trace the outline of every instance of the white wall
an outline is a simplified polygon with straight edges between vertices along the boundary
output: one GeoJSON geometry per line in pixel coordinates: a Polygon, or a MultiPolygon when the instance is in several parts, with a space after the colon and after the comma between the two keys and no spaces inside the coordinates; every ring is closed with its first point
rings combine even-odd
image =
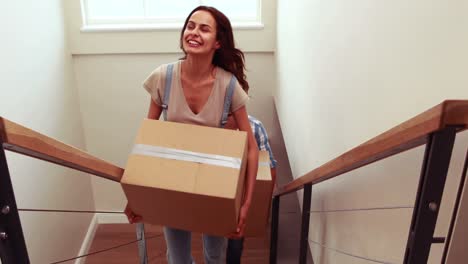
{"type": "MultiPolygon", "coordinates": [[[[75,89],[70,51],[65,40],[62,0],[30,1],[3,1],[0,10],[0,40],[0,116],[77,147],[85,148],[77,94],[75,89]]],[[[7,152],[8,164],[14,187],[18,208],[45,209],[93,210],[94,206],[91,187],[90,176],[34,159],[7,152]]],[[[91,220],[92,214],[39,213],[21,212],[20,216],[30,257],[31,263],[48,263],[77,256],[78,252],[91,220]]]]}
{"type": "MultiPolygon", "coordinates": [[[[280,120],[294,177],[298,177],[334,158],[355,146],[446,99],[468,99],[468,76],[465,71],[468,67],[468,33],[466,35],[468,3],[460,0],[444,1],[412,1],[398,0],[394,1],[295,0],[291,1],[278,1],[277,14],[277,53],[278,85],[275,95],[280,120]]],[[[310,244],[316,263],[372,263],[343,253],[393,263],[402,262],[412,208],[376,210],[356,210],[380,207],[413,207],[423,148],[418,148],[313,187],[312,211],[311,224],[310,244]],[[346,212],[329,212],[339,209],[346,212]]],[[[458,140],[436,232],[436,235],[445,235],[456,185],[460,176],[463,156],[468,144],[468,136],[465,132],[458,140]]],[[[442,246],[438,244],[431,252],[431,263],[439,263],[442,246]]]]}
{"type": "MultiPolygon", "coordinates": [[[[103,55],[74,55],[74,62],[75,76],[81,104],[83,123],[88,151],[97,156],[124,167],[131,149],[137,130],[142,119],[146,116],[150,101],[150,97],[142,87],[142,82],[151,72],[155,68],[161,64],[175,61],[183,54],[172,54],[125,54],[103,55]]],[[[271,96],[276,85],[275,72],[275,62],[273,53],[246,53],[247,74],[251,89],[250,94],[251,98],[248,108],[249,112],[262,120],[267,130],[272,131],[273,123],[272,119],[273,107],[271,96]]],[[[119,184],[95,178],[93,182],[96,206],[97,210],[123,210],[126,200],[119,184]]],[[[113,218],[102,221],[125,221],[126,218],[109,216],[113,218]]]]}

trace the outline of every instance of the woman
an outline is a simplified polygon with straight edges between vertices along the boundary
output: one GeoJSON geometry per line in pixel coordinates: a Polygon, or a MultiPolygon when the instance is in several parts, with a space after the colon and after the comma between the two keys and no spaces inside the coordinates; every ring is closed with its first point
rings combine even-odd
{"type": "MultiPolygon", "coordinates": [[[[199,6],[192,11],[185,21],[180,38],[180,46],[185,55],[183,59],[169,66],[163,65],[157,68],[144,82],[144,87],[152,97],[147,118],[158,119],[164,110],[169,121],[216,127],[220,124],[227,87],[233,74],[237,79],[232,97],[231,111],[240,129],[248,133],[248,158],[244,194],[237,229],[228,237],[239,238],[243,236],[245,222],[251,201],[258,163],[258,150],[250,126],[245,105],[248,100],[248,96],[243,89],[248,90],[249,86],[244,73],[244,57],[242,52],[235,48],[231,24],[225,15],[213,7],[199,6]],[[167,71],[172,72],[171,83],[167,110],[164,98],[167,71]]],[[[192,263],[191,250],[191,232],[165,227],[164,232],[168,249],[168,263],[173,264],[179,264],[192,263]]],[[[226,246],[226,239],[222,237],[203,235],[205,263],[223,263],[226,246]]],[[[128,209],[126,212],[131,223],[142,219],[128,209]]]]}

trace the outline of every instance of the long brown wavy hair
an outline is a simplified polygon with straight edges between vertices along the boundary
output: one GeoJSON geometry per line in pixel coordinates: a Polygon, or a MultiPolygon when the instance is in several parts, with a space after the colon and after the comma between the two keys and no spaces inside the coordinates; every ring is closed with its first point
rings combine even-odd
{"type": "Polygon", "coordinates": [[[215,20],[217,25],[216,39],[220,42],[220,47],[215,51],[212,62],[213,65],[220,67],[227,71],[232,73],[237,79],[243,89],[248,93],[249,87],[244,71],[245,69],[245,58],[243,52],[235,47],[233,32],[231,24],[228,18],[216,8],[207,6],[199,6],[191,11],[191,12],[186,19],[181,32],[180,41],[180,47],[183,51],[185,55],[182,59],[184,59],[188,56],[183,48],[183,34],[187,26],[189,20],[193,13],[200,10],[209,12],[215,20]]]}

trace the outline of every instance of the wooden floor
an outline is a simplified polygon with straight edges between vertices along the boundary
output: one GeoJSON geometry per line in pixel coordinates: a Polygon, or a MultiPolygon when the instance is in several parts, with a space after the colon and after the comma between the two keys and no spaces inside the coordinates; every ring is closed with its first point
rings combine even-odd
{"type": "MultiPolygon", "coordinates": [[[[135,225],[125,224],[100,224],[98,228],[89,252],[96,252],[131,242],[136,240],[135,225]]],[[[86,259],[86,264],[118,264],[139,263],[137,243],[132,243],[125,246],[119,247],[112,250],[89,256],[86,259]]],[[[145,233],[147,241],[148,263],[167,263],[166,258],[166,248],[161,226],[157,226],[145,225],[145,233]]],[[[263,238],[247,238],[244,245],[244,251],[242,263],[249,264],[268,263],[269,251],[269,239],[265,237],[263,238]]],[[[204,263],[201,238],[201,234],[194,234],[192,238],[192,253],[196,263],[204,263]]]]}

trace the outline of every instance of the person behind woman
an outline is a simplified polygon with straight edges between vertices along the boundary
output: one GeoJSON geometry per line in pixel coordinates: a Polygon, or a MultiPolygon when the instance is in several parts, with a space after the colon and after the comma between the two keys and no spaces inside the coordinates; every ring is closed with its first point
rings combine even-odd
{"type": "MultiPolygon", "coordinates": [[[[247,132],[248,144],[247,170],[243,196],[237,228],[230,234],[225,234],[232,238],[242,238],[251,201],[258,165],[258,149],[251,130],[245,105],[248,100],[248,96],[243,89],[248,90],[249,86],[244,73],[244,55],[239,49],[235,48],[232,29],[229,19],[222,13],[213,7],[199,6],[192,11],[185,21],[180,37],[180,47],[185,55],[182,59],[172,64],[162,65],[153,71],[149,77],[145,80],[143,86],[152,95],[148,115],[149,119],[158,119],[164,110],[168,121],[216,127],[220,126],[226,91],[232,76],[237,79],[232,97],[231,111],[240,129],[247,132]],[[173,67],[170,92],[167,106],[163,104],[166,74],[173,67]]],[[[168,249],[167,256],[169,264],[184,264],[193,263],[191,252],[191,233],[187,231],[165,227],[164,233],[168,249]]],[[[223,263],[226,247],[226,239],[222,237],[203,235],[204,255],[206,264],[223,263]]],[[[126,213],[131,223],[142,221],[141,217],[134,215],[127,204],[126,213]]]]}

